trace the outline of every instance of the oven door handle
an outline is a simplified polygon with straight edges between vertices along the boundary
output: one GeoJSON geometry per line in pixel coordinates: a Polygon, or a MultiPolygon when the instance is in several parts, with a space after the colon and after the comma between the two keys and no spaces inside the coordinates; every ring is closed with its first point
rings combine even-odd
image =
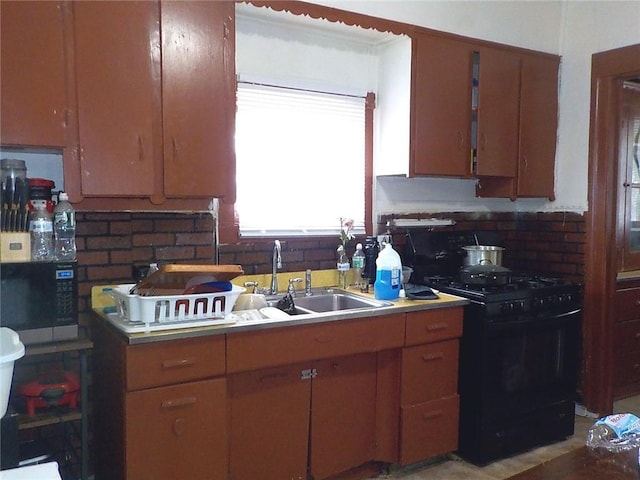
{"type": "Polygon", "coordinates": [[[580,308],[574,310],[560,314],[556,315],[554,315],[550,318],[561,318],[574,315],[577,314],[578,314],[583,310],[580,308]]]}

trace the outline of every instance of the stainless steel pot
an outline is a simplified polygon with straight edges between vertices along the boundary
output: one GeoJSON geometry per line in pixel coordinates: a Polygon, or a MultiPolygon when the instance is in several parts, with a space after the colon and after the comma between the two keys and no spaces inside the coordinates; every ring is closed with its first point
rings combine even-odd
{"type": "Polygon", "coordinates": [[[502,254],[504,250],[504,247],[494,246],[473,245],[461,247],[466,251],[466,255],[464,259],[464,266],[485,265],[501,266],[502,262],[502,254]]]}

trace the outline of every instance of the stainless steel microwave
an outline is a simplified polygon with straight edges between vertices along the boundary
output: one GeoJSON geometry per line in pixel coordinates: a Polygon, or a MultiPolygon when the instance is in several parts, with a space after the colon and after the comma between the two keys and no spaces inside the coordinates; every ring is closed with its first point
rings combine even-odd
{"type": "Polygon", "coordinates": [[[78,293],[77,270],[77,262],[40,262],[6,263],[0,264],[0,326],[8,327],[17,332],[24,344],[42,343],[74,339],[78,337],[77,298],[78,293]]]}

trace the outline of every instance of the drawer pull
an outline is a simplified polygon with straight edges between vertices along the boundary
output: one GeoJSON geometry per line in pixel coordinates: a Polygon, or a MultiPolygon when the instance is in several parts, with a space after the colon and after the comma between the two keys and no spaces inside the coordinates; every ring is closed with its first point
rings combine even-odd
{"type": "Polygon", "coordinates": [[[636,332],[634,336],[636,339],[640,338],[640,332],[636,332]]]}
{"type": "Polygon", "coordinates": [[[637,306],[640,306],[640,299],[637,299],[635,302],[636,307],[637,306]]]}
{"type": "Polygon", "coordinates": [[[332,341],[332,339],[330,336],[326,335],[319,335],[314,338],[317,343],[328,343],[332,341]]]}
{"type": "Polygon", "coordinates": [[[178,407],[195,404],[198,398],[195,397],[186,397],[182,398],[162,401],[161,406],[166,409],[178,407]]]}
{"type": "Polygon", "coordinates": [[[195,362],[195,357],[189,357],[191,358],[186,358],[174,360],[166,360],[162,361],[162,368],[175,368],[193,365],[195,362]]]}
{"type": "Polygon", "coordinates": [[[428,362],[442,359],[444,356],[443,352],[436,352],[438,353],[434,353],[422,356],[423,361],[428,362]]]}
{"type": "Polygon", "coordinates": [[[442,323],[436,323],[427,325],[426,327],[427,331],[433,331],[442,330],[448,328],[448,323],[444,322],[440,322],[442,323]]]}
{"type": "Polygon", "coordinates": [[[287,373],[275,373],[273,374],[265,375],[261,377],[259,381],[262,383],[269,382],[281,379],[287,378],[287,373]]]}
{"type": "Polygon", "coordinates": [[[428,421],[434,419],[434,418],[442,416],[443,412],[440,410],[435,410],[437,411],[427,412],[422,415],[424,421],[428,421]]]}

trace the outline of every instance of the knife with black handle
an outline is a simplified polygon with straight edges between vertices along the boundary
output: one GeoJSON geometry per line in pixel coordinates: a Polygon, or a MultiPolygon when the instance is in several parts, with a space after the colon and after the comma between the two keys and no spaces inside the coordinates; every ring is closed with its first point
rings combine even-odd
{"type": "Polygon", "coordinates": [[[6,177],[6,184],[3,201],[3,212],[5,213],[3,223],[3,231],[10,231],[11,227],[10,218],[11,208],[12,200],[13,202],[14,188],[13,177],[6,177]]]}
{"type": "Polygon", "coordinates": [[[28,217],[29,211],[28,207],[29,195],[29,185],[27,180],[23,180],[21,186],[19,190],[19,219],[18,230],[24,232],[28,232],[28,217]]]}

